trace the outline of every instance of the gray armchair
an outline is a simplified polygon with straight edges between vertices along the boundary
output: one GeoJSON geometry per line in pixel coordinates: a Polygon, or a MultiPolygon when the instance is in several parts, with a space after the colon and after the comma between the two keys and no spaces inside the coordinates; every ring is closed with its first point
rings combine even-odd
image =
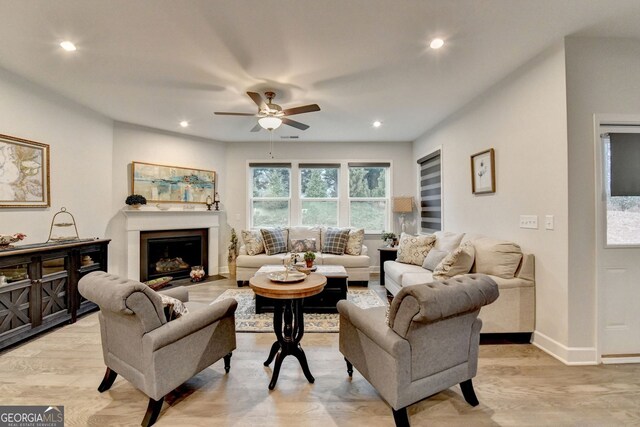
{"type": "Polygon", "coordinates": [[[465,400],[474,407],[478,404],[471,380],[476,374],[478,357],[480,330],[483,322],[477,317],[481,307],[495,301],[499,294],[497,284],[486,275],[472,274],[444,281],[405,287],[396,295],[391,304],[388,325],[385,318],[385,308],[362,309],[345,300],[340,301],[337,306],[340,316],[339,348],[347,363],[348,375],[353,376],[353,366],[368,380],[392,408],[396,426],[409,426],[406,407],[459,383],[465,400]]]}
{"type": "Polygon", "coordinates": [[[107,367],[104,378],[97,391],[103,392],[109,389],[119,374],[151,398],[142,425],[149,426],[154,424],[160,412],[165,395],[193,376],[220,359],[224,357],[225,371],[229,373],[231,352],[236,348],[234,313],[238,304],[233,298],[211,305],[188,302],[188,292],[182,287],[161,292],[184,302],[190,313],[169,322],[166,319],[160,296],[146,285],[103,272],[93,272],[83,277],[79,282],[79,291],[83,297],[97,304],[100,308],[99,318],[104,361],[107,367]]]}

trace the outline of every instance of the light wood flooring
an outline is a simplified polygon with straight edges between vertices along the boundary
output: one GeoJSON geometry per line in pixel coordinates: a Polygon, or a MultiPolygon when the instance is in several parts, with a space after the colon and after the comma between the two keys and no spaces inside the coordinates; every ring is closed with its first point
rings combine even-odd
{"type": "MultiPolygon", "coordinates": [[[[348,378],[344,361],[338,350],[338,333],[307,333],[302,340],[316,383],[311,385],[306,381],[296,359],[285,358],[276,390],[270,392],[267,387],[272,371],[262,365],[274,340],[271,333],[237,333],[238,348],[233,354],[230,373],[225,376],[222,360],[204,370],[166,398],[157,426],[393,426],[391,410],[356,370],[352,381],[348,378]]],[[[473,408],[465,403],[457,386],[409,407],[409,415],[413,426],[587,426],[640,425],[640,365],[623,365],[568,367],[531,345],[481,345],[478,375],[473,381],[481,405],[473,408]]],[[[97,315],[93,312],[75,323],[42,335],[20,346],[0,353],[0,404],[43,405],[65,405],[66,426],[121,426],[139,425],[149,400],[119,376],[110,391],[100,394],[96,389],[104,373],[97,315]]],[[[192,300],[210,301],[227,289],[237,287],[230,279],[190,286],[192,300]]],[[[373,283],[369,286],[382,293],[380,285],[373,283]]]]}

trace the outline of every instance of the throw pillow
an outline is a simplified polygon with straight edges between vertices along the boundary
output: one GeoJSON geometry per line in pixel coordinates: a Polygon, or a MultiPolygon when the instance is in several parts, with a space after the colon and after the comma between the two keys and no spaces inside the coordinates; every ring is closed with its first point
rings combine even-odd
{"type": "Polygon", "coordinates": [[[310,239],[291,239],[291,252],[303,253],[308,251],[315,252],[317,251],[316,247],[316,241],[315,237],[310,239]]]}
{"type": "Polygon", "coordinates": [[[457,275],[469,273],[474,263],[475,251],[474,247],[470,242],[466,242],[448,255],[439,263],[433,271],[433,276],[434,280],[445,280],[457,275]]]}
{"type": "Polygon", "coordinates": [[[482,237],[472,241],[476,252],[476,263],[475,270],[476,272],[495,276],[507,279],[513,278],[522,259],[522,251],[519,245],[512,242],[494,239],[487,237],[482,237]]]}
{"type": "Polygon", "coordinates": [[[396,261],[407,264],[415,264],[421,267],[428,253],[432,248],[435,242],[436,237],[433,235],[424,235],[414,236],[406,233],[402,233],[400,239],[396,261]]]}
{"type": "Polygon", "coordinates": [[[465,235],[464,233],[457,233],[446,231],[438,231],[433,234],[436,236],[436,240],[434,248],[448,253],[453,251],[461,245],[462,240],[465,235]]]}
{"type": "Polygon", "coordinates": [[[167,322],[178,318],[184,315],[188,314],[188,310],[186,306],[180,300],[161,293],[159,293],[164,309],[167,322]]]}
{"type": "Polygon", "coordinates": [[[241,230],[242,237],[247,255],[256,255],[265,252],[265,247],[261,235],[260,231],[248,230],[241,230]]]}
{"type": "Polygon", "coordinates": [[[434,247],[428,253],[422,265],[422,267],[433,272],[438,265],[450,252],[439,250],[434,247]]]}
{"type": "Polygon", "coordinates": [[[350,230],[348,237],[347,244],[345,250],[345,254],[354,255],[361,255],[364,238],[365,235],[363,227],[362,229],[350,230]]]}
{"type": "Polygon", "coordinates": [[[347,244],[350,229],[328,228],[325,234],[324,244],[322,250],[322,252],[330,254],[343,255],[347,244]]]}
{"type": "Polygon", "coordinates": [[[264,244],[265,250],[267,255],[272,255],[280,253],[287,253],[287,233],[285,229],[277,228],[272,229],[262,229],[260,230],[264,244]]]}

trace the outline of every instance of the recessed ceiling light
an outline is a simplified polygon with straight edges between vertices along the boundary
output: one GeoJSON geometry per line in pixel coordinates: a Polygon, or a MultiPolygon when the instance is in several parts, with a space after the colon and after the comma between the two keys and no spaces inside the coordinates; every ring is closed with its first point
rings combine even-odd
{"type": "Polygon", "coordinates": [[[374,121],[372,125],[377,128],[381,126],[382,124],[383,123],[377,120],[375,121],[374,121]]]}
{"type": "Polygon", "coordinates": [[[430,48],[435,49],[439,49],[444,46],[444,40],[440,39],[441,38],[434,38],[430,43],[430,48]]]}
{"type": "Polygon", "coordinates": [[[181,121],[180,124],[181,127],[185,128],[189,126],[189,122],[187,121],[181,121]]]}
{"type": "Polygon", "coordinates": [[[71,52],[71,51],[75,51],[77,50],[75,45],[72,42],[68,41],[64,41],[60,43],[60,46],[65,50],[71,52]]]}

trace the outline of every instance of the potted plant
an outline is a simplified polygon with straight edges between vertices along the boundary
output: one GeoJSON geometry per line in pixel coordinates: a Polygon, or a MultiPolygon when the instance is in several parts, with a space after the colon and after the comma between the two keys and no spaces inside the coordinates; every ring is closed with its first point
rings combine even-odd
{"type": "Polygon", "coordinates": [[[135,209],[139,209],[141,205],[146,205],[147,201],[145,197],[141,195],[133,194],[126,198],[125,203],[135,209]]]}
{"type": "Polygon", "coordinates": [[[383,231],[381,236],[382,240],[386,242],[388,247],[394,246],[393,245],[393,243],[397,237],[395,233],[391,232],[385,232],[383,231]]]}
{"type": "Polygon", "coordinates": [[[303,257],[305,261],[307,268],[311,268],[316,257],[315,253],[311,251],[306,251],[303,257]]]}
{"type": "Polygon", "coordinates": [[[230,242],[228,248],[228,259],[229,275],[235,277],[236,275],[236,259],[239,253],[238,238],[234,228],[231,229],[230,242]]]}

